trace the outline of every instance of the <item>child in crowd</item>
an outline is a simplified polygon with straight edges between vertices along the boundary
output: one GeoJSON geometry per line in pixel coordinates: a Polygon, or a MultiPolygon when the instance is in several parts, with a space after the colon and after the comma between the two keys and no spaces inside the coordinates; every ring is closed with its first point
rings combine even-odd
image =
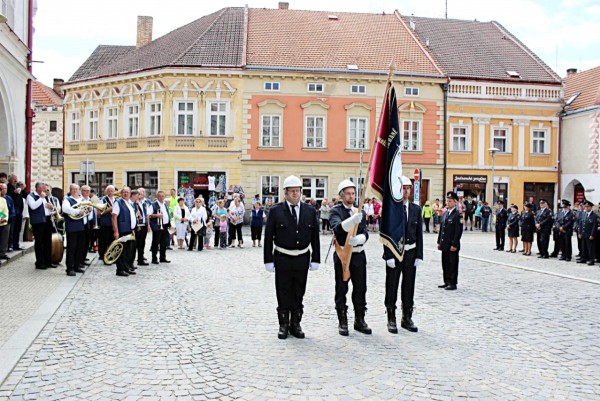
{"type": "Polygon", "coordinates": [[[228,225],[227,214],[225,213],[220,213],[219,216],[219,239],[220,249],[226,249],[227,247],[227,231],[228,225]]]}
{"type": "Polygon", "coordinates": [[[206,249],[211,249],[211,245],[210,244],[213,234],[213,225],[212,220],[210,217],[207,222],[206,229],[206,234],[204,237],[204,245],[206,249]]]}

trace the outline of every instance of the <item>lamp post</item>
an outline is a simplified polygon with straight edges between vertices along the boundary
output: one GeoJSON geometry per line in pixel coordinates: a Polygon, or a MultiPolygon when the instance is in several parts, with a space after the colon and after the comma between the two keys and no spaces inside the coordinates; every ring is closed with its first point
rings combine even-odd
{"type": "MultiPolygon", "coordinates": [[[[490,152],[492,161],[491,174],[491,201],[492,205],[491,206],[492,210],[494,210],[494,204],[495,206],[494,197],[494,186],[495,164],[495,154],[500,150],[496,147],[492,147],[487,150],[490,152]]],[[[492,231],[493,223],[492,225],[493,217],[494,216],[491,216],[490,221],[490,231],[492,231]]]]}

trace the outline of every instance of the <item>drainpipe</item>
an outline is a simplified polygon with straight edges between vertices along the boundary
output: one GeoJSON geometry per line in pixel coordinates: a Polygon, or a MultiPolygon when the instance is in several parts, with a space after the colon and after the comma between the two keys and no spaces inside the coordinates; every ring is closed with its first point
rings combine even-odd
{"type": "MultiPolygon", "coordinates": [[[[31,106],[32,100],[32,80],[30,77],[27,82],[26,93],[26,138],[25,161],[25,182],[27,192],[31,191],[31,178],[32,156],[32,127],[33,111],[31,106]]],[[[27,46],[29,51],[27,57],[27,66],[30,76],[32,75],[32,52],[33,20],[34,0],[28,0],[28,7],[29,12],[28,19],[28,31],[27,46]]]]}
{"type": "Polygon", "coordinates": [[[443,190],[442,197],[445,197],[446,192],[447,170],[447,108],[448,88],[448,84],[447,82],[441,85],[443,92],[443,120],[444,118],[443,127],[443,132],[444,136],[443,143],[443,190]]]}
{"type": "MultiPolygon", "coordinates": [[[[562,149],[562,125],[563,121],[564,107],[558,114],[559,119],[558,132],[558,142],[557,161],[558,179],[557,177],[558,195],[557,199],[562,199],[561,183],[562,169],[561,161],[562,149]]],[[[556,205],[559,207],[561,205],[556,205]]]]}

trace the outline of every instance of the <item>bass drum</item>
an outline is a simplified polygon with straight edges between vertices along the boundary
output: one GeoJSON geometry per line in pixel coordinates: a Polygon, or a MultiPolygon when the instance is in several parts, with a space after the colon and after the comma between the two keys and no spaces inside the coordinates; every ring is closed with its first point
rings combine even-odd
{"type": "Polygon", "coordinates": [[[57,233],[52,233],[51,259],[51,263],[58,264],[62,261],[64,252],[64,246],[63,239],[61,235],[57,233]]]}

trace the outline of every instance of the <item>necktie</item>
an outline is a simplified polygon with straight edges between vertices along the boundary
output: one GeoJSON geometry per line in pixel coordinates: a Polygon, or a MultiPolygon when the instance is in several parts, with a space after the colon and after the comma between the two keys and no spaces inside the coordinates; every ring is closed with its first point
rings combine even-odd
{"type": "Polygon", "coordinates": [[[298,222],[298,218],[296,210],[296,206],[294,205],[291,206],[292,211],[292,215],[297,225],[298,222]]]}

